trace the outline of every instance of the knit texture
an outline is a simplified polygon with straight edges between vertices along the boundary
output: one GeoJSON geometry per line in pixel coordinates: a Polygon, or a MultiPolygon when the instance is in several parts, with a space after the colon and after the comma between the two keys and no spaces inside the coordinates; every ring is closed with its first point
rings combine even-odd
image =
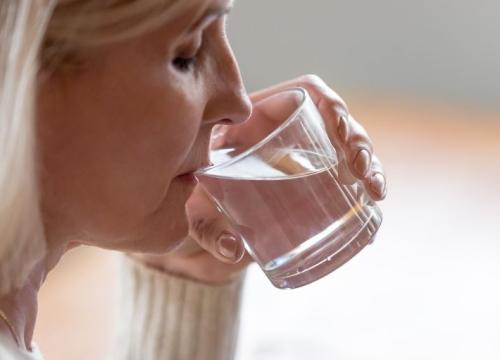
{"type": "Polygon", "coordinates": [[[8,330],[4,331],[0,331],[0,360],[43,360],[42,354],[40,352],[36,344],[32,344],[32,351],[30,352],[21,350],[17,345],[14,340],[10,332],[8,330]]]}
{"type": "Polygon", "coordinates": [[[209,285],[162,272],[126,258],[123,262],[121,308],[119,313],[117,353],[117,359],[142,360],[232,360],[234,357],[239,324],[239,314],[243,277],[223,285],[209,285]]]}

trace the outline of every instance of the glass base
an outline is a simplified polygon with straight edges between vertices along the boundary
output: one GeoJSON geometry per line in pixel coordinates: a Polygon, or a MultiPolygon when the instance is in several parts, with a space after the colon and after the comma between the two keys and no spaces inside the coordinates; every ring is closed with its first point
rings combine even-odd
{"type": "MultiPolygon", "coordinates": [[[[291,289],[300,287],[313,282],[325,276],[338,268],[344,264],[363,249],[367,245],[371,243],[382,222],[382,213],[376,205],[364,208],[369,211],[370,218],[359,230],[356,234],[340,241],[338,237],[343,235],[333,234],[328,238],[306,252],[282,262],[280,266],[264,272],[276,288],[283,289],[287,288],[291,289]]],[[[273,262],[281,262],[278,259],[273,262]]]]}

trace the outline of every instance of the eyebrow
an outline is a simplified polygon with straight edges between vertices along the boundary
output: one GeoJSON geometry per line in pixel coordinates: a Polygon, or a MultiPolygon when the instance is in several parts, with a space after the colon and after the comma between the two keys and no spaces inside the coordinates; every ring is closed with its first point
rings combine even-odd
{"type": "Polygon", "coordinates": [[[207,11],[202,15],[200,19],[189,28],[188,32],[191,33],[198,29],[201,26],[214,17],[219,17],[228,14],[232,9],[232,4],[228,5],[230,6],[224,7],[215,7],[207,9],[207,11]]]}

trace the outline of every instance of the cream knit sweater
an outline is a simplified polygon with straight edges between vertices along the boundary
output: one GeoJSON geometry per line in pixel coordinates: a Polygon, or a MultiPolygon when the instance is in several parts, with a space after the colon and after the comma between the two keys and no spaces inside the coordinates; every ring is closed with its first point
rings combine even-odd
{"type": "MultiPolygon", "coordinates": [[[[229,360],[234,358],[239,321],[239,312],[243,277],[225,285],[213,286],[182,278],[152,269],[129,259],[124,259],[122,273],[122,292],[116,349],[110,359],[145,360],[229,360]]],[[[10,334],[0,334],[0,360],[18,359],[29,360],[42,360],[41,355],[34,344],[34,352],[19,352],[10,334]]]]}

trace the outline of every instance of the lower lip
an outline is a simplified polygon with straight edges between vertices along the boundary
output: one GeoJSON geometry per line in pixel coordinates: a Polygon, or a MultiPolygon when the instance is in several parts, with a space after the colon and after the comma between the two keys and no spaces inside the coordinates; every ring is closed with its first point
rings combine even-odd
{"type": "Polygon", "coordinates": [[[190,174],[185,174],[175,177],[184,183],[192,185],[196,185],[198,182],[196,178],[193,173],[188,173],[190,174]]]}

